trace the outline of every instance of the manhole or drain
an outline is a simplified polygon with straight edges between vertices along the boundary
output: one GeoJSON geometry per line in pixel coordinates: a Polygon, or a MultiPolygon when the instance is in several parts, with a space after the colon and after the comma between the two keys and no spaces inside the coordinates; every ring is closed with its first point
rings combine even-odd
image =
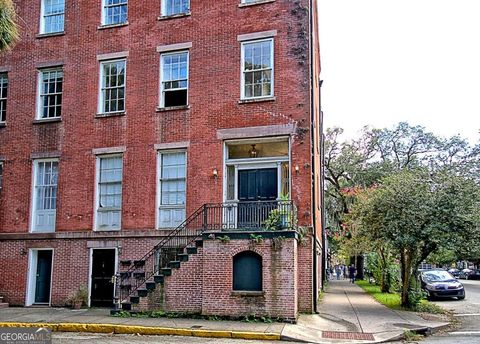
{"type": "Polygon", "coordinates": [[[322,338],[335,339],[340,339],[359,340],[375,340],[373,334],[369,333],[347,332],[322,331],[322,338]]]}
{"type": "Polygon", "coordinates": [[[192,327],[191,325],[191,329],[199,329],[203,327],[200,325],[193,325],[192,327]]]}

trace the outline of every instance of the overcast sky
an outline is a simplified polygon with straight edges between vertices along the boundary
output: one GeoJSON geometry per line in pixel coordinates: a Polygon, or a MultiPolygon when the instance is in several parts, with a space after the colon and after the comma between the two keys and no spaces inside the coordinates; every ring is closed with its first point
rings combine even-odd
{"type": "Polygon", "coordinates": [[[323,87],[322,100],[326,127],[339,126],[345,128],[347,137],[355,137],[361,126],[370,125],[378,128],[391,127],[400,121],[406,121],[413,125],[421,125],[440,136],[448,136],[459,134],[473,142],[480,140],[480,0],[319,0],[320,37],[323,87]]]}

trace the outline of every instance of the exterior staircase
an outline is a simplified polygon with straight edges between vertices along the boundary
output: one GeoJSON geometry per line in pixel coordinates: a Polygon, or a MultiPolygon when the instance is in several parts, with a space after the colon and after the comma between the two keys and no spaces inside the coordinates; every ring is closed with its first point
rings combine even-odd
{"type": "Polygon", "coordinates": [[[274,208],[278,213],[283,214],[283,220],[279,222],[280,229],[293,228],[296,222],[296,209],[291,201],[278,201],[273,202],[258,202],[242,203],[241,207],[236,203],[212,204],[205,204],[199,208],[181,224],[167,235],[156,245],[140,259],[132,260],[120,260],[120,270],[115,277],[116,283],[114,304],[115,308],[110,312],[114,314],[122,311],[134,311],[156,290],[163,291],[166,279],[172,275],[173,270],[179,269],[183,263],[188,262],[191,256],[197,254],[203,245],[202,234],[207,231],[238,230],[254,230],[265,229],[265,221],[274,208]],[[254,219],[247,222],[245,219],[254,219]]]}

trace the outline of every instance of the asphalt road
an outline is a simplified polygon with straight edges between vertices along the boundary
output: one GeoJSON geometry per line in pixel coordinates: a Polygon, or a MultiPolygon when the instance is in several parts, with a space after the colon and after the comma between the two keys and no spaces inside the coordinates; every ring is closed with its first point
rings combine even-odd
{"type": "MultiPolygon", "coordinates": [[[[52,342],[56,344],[94,344],[124,344],[147,343],[170,344],[278,344],[278,341],[260,341],[248,340],[226,339],[203,338],[191,337],[165,336],[149,336],[127,335],[90,334],[86,333],[54,333],[52,342]]],[[[291,343],[289,342],[279,342],[282,343],[291,343]]]]}
{"type": "Polygon", "coordinates": [[[466,292],[466,297],[464,301],[453,300],[448,300],[435,301],[435,303],[446,309],[453,311],[457,320],[460,322],[460,326],[455,330],[442,334],[429,337],[421,343],[430,344],[480,344],[480,280],[459,280],[464,284],[466,292]]]}

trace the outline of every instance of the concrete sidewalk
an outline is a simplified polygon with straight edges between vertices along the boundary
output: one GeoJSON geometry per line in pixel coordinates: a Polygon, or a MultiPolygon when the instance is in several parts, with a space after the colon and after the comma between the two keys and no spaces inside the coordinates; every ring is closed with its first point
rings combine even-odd
{"type": "Polygon", "coordinates": [[[55,331],[72,332],[89,332],[156,335],[175,335],[230,338],[274,340],[288,340],[315,343],[373,343],[401,338],[405,330],[416,330],[431,331],[448,325],[448,323],[427,321],[415,314],[409,312],[393,311],[376,302],[360,288],[345,281],[332,281],[320,305],[321,314],[315,315],[301,315],[297,324],[270,323],[233,321],[213,321],[198,319],[168,318],[124,318],[109,316],[109,309],[92,309],[72,310],[64,308],[6,308],[0,310],[0,327],[11,326],[45,326],[55,331]]]}
{"type": "Polygon", "coordinates": [[[323,343],[327,337],[342,339],[350,338],[349,343],[383,342],[402,338],[406,330],[429,333],[448,326],[449,322],[441,321],[428,321],[413,312],[391,310],[377,302],[369,295],[364,292],[359,286],[352,284],[347,280],[329,281],[329,286],[319,307],[320,314],[316,315],[302,315],[296,325],[286,325],[282,335],[288,337],[315,343],[323,343]]]}

